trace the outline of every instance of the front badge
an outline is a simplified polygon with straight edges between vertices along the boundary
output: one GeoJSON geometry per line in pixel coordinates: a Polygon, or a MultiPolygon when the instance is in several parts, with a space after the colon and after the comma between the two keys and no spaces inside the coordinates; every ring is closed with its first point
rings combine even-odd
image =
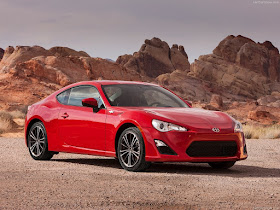
{"type": "Polygon", "coordinates": [[[212,131],[217,133],[221,131],[220,130],[219,128],[212,128],[212,131]]]}

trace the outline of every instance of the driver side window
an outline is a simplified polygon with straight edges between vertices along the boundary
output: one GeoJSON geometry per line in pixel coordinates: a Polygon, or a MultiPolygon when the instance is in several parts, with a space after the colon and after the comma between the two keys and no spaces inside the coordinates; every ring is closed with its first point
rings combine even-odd
{"type": "Polygon", "coordinates": [[[97,100],[98,102],[98,106],[99,108],[103,106],[104,106],[100,95],[98,91],[95,87],[91,86],[79,86],[77,87],[73,87],[71,90],[68,101],[68,105],[79,106],[83,106],[82,104],[82,100],[86,98],[93,98],[97,100]]]}

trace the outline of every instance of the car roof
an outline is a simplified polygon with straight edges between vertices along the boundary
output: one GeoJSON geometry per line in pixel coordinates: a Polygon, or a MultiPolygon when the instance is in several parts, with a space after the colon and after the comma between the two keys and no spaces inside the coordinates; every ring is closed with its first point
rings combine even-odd
{"type": "Polygon", "coordinates": [[[156,84],[144,82],[136,81],[130,81],[114,80],[93,80],[91,81],[84,81],[72,84],[74,85],[87,84],[96,84],[105,85],[122,84],[132,84],[149,85],[156,85],[156,84]]]}
{"type": "Polygon", "coordinates": [[[99,83],[102,85],[117,84],[138,84],[149,85],[153,85],[153,84],[145,82],[135,81],[130,81],[114,80],[94,80],[94,82],[99,83]]]}

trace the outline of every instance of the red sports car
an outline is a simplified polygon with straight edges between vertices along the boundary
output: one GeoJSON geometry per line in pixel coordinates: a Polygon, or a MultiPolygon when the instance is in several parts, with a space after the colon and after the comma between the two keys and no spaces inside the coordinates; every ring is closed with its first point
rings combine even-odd
{"type": "Polygon", "coordinates": [[[36,160],[48,160],[59,152],[64,152],[107,156],[117,158],[124,169],[131,171],[141,171],[147,169],[151,162],[205,162],[215,168],[228,168],[234,165],[236,161],[246,159],[247,155],[246,146],[241,124],[225,113],[216,111],[208,111],[191,107],[189,104],[173,93],[164,88],[154,84],[140,82],[118,81],[88,81],[73,84],[63,88],[37,103],[30,106],[26,118],[25,130],[26,144],[32,157],[36,160]]]}

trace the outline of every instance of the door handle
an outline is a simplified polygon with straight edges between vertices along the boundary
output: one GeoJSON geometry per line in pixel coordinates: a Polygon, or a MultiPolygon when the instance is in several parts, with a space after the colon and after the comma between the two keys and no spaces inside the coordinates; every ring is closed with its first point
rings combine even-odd
{"type": "Polygon", "coordinates": [[[70,116],[66,113],[64,113],[61,117],[65,119],[66,118],[70,116]]]}

